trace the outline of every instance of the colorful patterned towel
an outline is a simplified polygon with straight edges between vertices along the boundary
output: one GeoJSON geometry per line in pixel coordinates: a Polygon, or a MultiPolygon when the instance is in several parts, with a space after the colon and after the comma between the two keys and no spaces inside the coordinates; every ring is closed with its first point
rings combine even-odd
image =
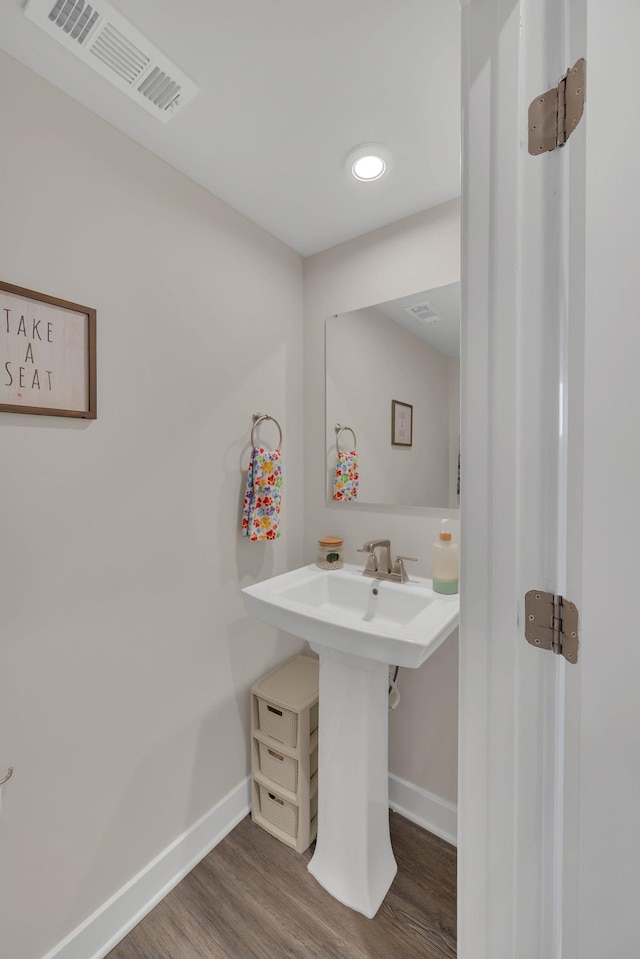
{"type": "Polygon", "coordinates": [[[273,540],[281,536],[278,527],[279,521],[282,479],[281,458],[280,450],[268,452],[261,448],[253,448],[248,470],[243,509],[242,534],[249,537],[251,541],[273,540]]]}
{"type": "Polygon", "coordinates": [[[339,451],[334,476],[334,491],[333,496],[334,500],[345,501],[354,500],[357,498],[359,477],[356,450],[352,450],[348,452],[339,451]]]}

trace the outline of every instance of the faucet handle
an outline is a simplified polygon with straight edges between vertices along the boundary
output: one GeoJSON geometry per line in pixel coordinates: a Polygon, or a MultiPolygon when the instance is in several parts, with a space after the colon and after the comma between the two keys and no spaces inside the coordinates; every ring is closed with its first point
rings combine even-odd
{"type": "Polygon", "coordinates": [[[408,579],[408,575],[405,568],[404,563],[408,561],[417,562],[417,558],[405,556],[397,556],[392,570],[393,574],[399,577],[401,582],[406,582],[408,579]]]}

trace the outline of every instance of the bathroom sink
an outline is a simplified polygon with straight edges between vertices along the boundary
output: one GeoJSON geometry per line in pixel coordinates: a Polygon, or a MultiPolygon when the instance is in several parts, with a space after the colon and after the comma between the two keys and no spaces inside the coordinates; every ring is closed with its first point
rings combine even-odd
{"type": "Polygon", "coordinates": [[[434,593],[430,580],[416,577],[405,583],[363,577],[361,568],[348,565],[338,570],[323,570],[313,564],[275,577],[242,590],[246,610],[268,624],[330,649],[384,663],[417,668],[436,650],[457,625],[459,616],[459,597],[434,593]]]}
{"type": "Polygon", "coordinates": [[[313,564],[242,589],[245,610],[264,622],[307,640],[319,657],[318,795],[317,842],[308,869],[318,882],[339,901],[371,918],[376,914],[398,870],[390,843],[388,795],[388,697],[390,664],[415,668],[423,664],[457,626],[459,615],[459,597],[434,593],[430,580],[415,578],[403,583],[364,577],[361,568],[346,566],[338,570],[324,570],[313,564]]]}

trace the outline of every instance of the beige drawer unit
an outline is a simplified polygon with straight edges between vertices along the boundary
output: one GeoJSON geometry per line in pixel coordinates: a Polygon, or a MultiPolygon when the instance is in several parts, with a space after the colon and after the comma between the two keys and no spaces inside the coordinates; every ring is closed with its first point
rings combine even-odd
{"type": "MultiPolygon", "coordinates": [[[[258,751],[258,769],[264,778],[269,780],[293,793],[297,792],[298,780],[298,760],[292,756],[285,755],[282,751],[267,743],[256,739],[258,751]]],[[[309,773],[311,777],[318,771],[318,751],[316,746],[310,754],[310,766],[309,773]]]]}
{"type": "MultiPolygon", "coordinates": [[[[294,803],[273,792],[271,788],[258,782],[258,793],[260,814],[271,826],[275,826],[279,832],[284,832],[293,839],[297,838],[300,825],[299,818],[300,814],[299,807],[294,803]]],[[[317,780],[312,785],[312,793],[310,799],[310,815],[312,821],[317,817],[317,787],[317,780]]]]}
{"type": "Polygon", "coordinates": [[[251,698],[252,820],[300,853],[307,849],[317,832],[318,707],[318,659],[298,654],[264,676],[253,685],[251,698]]]}

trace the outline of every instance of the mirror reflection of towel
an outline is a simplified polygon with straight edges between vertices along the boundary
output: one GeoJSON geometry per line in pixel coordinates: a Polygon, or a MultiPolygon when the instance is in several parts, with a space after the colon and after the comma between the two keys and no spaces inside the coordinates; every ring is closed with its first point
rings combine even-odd
{"type": "Polygon", "coordinates": [[[334,491],[333,496],[334,500],[344,501],[355,500],[357,497],[359,476],[356,450],[352,450],[348,452],[339,451],[334,475],[334,491]]]}
{"type": "Polygon", "coordinates": [[[252,541],[273,540],[280,537],[279,524],[282,478],[281,450],[277,450],[269,452],[260,447],[252,450],[247,476],[247,481],[243,507],[243,513],[241,533],[252,541]]]}

